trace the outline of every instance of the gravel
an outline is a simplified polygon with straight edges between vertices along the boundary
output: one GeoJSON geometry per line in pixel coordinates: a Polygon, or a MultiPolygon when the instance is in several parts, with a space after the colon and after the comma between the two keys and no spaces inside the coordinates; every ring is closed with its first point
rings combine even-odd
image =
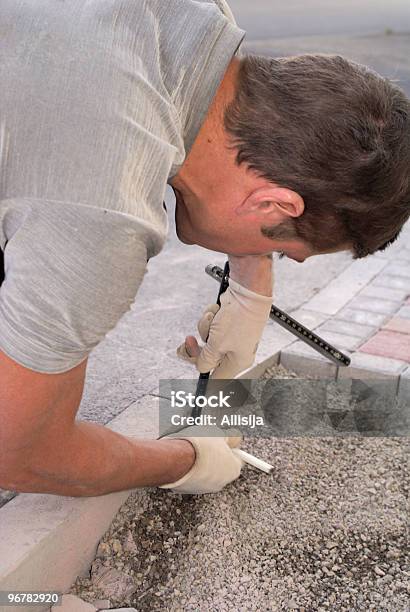
{"type": "MultiPolygon", "coordinates": [[[[184,496],[157,489],[145,489],[134,492],[121,508],[99,545],[89,576],[77,578],[70,592],[89,602],[108,598],[111,607],[134,606],[139,612],[152,611],[256,611],[296,610],[300,612],[321,611],[410,612],[409,493],[410,486],[409,467],[410,440],[404,438],[305,438],[298,438],[248,439],[241,445],[244,449],[274,464],[275,470],[268,476],[245,466],[240,478],[217,494],[202,496],[184,496]]],[[[279,367],[268,370],[264,377],[295,377],[279,367]]]]}

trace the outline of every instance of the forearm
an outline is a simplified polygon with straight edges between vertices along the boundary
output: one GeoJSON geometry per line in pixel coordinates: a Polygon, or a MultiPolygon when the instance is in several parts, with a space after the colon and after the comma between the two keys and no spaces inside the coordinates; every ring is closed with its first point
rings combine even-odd
{"type": "Polygon", "coordinates": [[[267,296],[272,296],[273,278],[273,265],[272,256],[247,256],[241,257],[229,255],[230,273],[230,277],[238,283],[256,293],[267,296]]]}
{"type": "Polygon", "coordinates": [[[118,434],[103,426],[86,422],[76,421],[72,429],[65,434],[63,441],[50,440],[42,444],[42,449],[30,458],[28,469],[23,482],[18,484],[18,491],[35,492],[74,496],[94,496],[139,487],[160,485],[176,481],[189,471],[195,461],[195,451],[189,442],[182,440],[139,440],[118,434]]]}

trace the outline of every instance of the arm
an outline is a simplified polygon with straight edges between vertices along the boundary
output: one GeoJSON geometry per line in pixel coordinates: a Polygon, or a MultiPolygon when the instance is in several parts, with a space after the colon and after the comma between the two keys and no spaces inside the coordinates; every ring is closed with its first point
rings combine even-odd
{"type": "Polygon", "coordinates": [[[230,277],[238,283],[256,293],[267,296],[272,296],[273,276],[273,265],[272,255],[265,256],[252,256],[240,257],[229,255],[230,273],[230,277]]]}
{"type": "Polygon", "coordinates": [[[67,372],[59,374],[43,374],[23,367],[0,351],[0,487],[12,490],[75,496],[93,496],[143,486],[149,486],[174,482],[187,473],[194,463],[195,452],[191,444],[185,440],[136,440],[123,436],[100,425],[74,420],[82,397],[87,360],[67,372]]]}

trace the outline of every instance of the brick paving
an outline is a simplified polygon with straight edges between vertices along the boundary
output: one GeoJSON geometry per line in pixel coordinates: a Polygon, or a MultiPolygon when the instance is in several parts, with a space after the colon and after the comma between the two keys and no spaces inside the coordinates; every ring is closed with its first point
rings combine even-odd
{"type": "Polygon", "coordinates": [[[410,224],[406,225],[400,238],[391,249],[367,258],[365,267],[356,261],[346,268],[343,273],[302,306],[302,310],[316,314],[321,322],[314,328],[319,335],[338,348],[350,354],[352,364],[349,368],[335,368],[315,354],[313,350],[299,342],[293,344],[282,351],[281,363],[286,364],[302,374],[343,378],[367,376],[373,371],[374,377],[391,378],[393,386],[401,397],[410,397],[410,250],[408,246],[410,234],[410,224]],[[310,359],[310,364],[306,364],[306,358],[310,359]]]}
{"type": "Polygon", "coordinates": [[[363,345],[358,349],[362,352],[401,360],[410,363],[410,335],[406,333],[402,333],[388,330],[381,330],[363,345]]]}

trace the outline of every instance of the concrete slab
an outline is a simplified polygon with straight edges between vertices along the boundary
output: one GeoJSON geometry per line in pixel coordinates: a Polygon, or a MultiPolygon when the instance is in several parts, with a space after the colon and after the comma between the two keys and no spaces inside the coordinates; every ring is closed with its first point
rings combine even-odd
{"type": "Polygon", "coordinates": [[[397,289],[405,291],[410,292],[410,280],[405,277],[401,276],[395,276],[385,273],[379,275],[375,280],[373,285],[383,287],[397,289]]]}
{"type": "Polygon", "coordinates": [[[401,305],[401,301],[396,301],[384,299],[379,299],[371,297],[365,296],[357,296],[349,302],[349,308],[364,310],[369,312],[373,312],[383,314],[391,314],[395,312],[399,309],[401,305]]]}
{"type": "Polygon", "coordinates": [[[377,328],[366,325],[338,319],[336,318],[329,319],[317,329],[319,335],[322,331],[326,331],[343,334],[361,339],[368,338],[376,332],[377,328]]]}
{"type": "Polygon", "coordinates": [[[407,363],[410,363],[410,338],[405,334],[389,330],[381,330],[360,347],[360,352],[401,360],[407,363]]]}
{"type": "Polygon", "coordinates": [[[348,307],[346,307],[337,313],[337,319],[359,324],[360,325],[364,325],[371,326],[375,328],[381,327],[385,321],[389,318],[389,314],[381,314],[362,310],[358,310],[348,307]]]}
{"type": "Polygon", "coordinates": [[[407,290],[392,289],[390,288],[377,286],[370,282],[358,295],[360,298],[361,296],[368,297],[373,297],[379,300],[390,300],[396,302],[401,302],[405,300],[408,294],[407,290]]]}
{"type": "Polygon", "coordinates": [[[383,327],[383,329],[394,331],[400,333],[409,335],[408,340],[410,343],[410,319],[407,319],[398,317],[394,317],[388,321],[383,327]]]}
{"type": "Polygon", "coordinates": [[[400,400],[408,405],[410,411],[410,366],[401,374],[400,378],[398,392],[398,396],[400,400]]]}
{"type": "Polygon", "coordinates": [[[399,376],[407,367],[406,363],[402,361],[379,356],[371,355],[365,353],[355,352],[351,357],[351,365],[347,368],[338,368],[337,379],[344,379],[354,378],[363,379],[388,379],[392,380],[392,384],[397,391],[399,376]]]}
{"type": "Polygon", "coordinates": [[[407,305],[407,304],[403,306],[397,312],[397,316],[402,318],[409,319],[410,319],[410,305],[407,305]]]}
{"type": "Polygon", "coordinates": [[[97,608],[94,606],[71,594],[63,595],[61,604],[52,606],[51,609],[52,612],[96,612],[97,608]]]}
{"type": "Polygon", "coordinates": [[[332,281],[319,293],[303,305],[304,309],[316,311],[329,315],[335,315],[354,298],[357,293],[362,289],[378,274],[387,266],[386,261],[374,258],[370,258],[365,260],[356,260],[336,278],[332,281]]]}
{"type": "Polygon", "coordinates": [[[405,263],[396,262],[394,263],[389,264],[385,270],[386,273],[390,273],[394,276],[402,276],[410,279],[410,267],[407,262],[405,263]]]}
{"type": "Polygon", "coordinates": [[[330,344],[332,344],[334,347],[344,351],[345,350],[352,351],[359,347],[362,342],[362,339],[355,336],[353,336],[343,333],[338,333],[325,330],[321,327],[317,330],[316,330],[319,335],[330,344]]]}
{"type": "Polygon", "coordinates": [[[327,378],[334,379],[336,376],[337,366],[315,351],[310,346],[298,341],[282,351],[280,357],[280,364],[284,367],[298,374],[315,378],[327,378]]]}

